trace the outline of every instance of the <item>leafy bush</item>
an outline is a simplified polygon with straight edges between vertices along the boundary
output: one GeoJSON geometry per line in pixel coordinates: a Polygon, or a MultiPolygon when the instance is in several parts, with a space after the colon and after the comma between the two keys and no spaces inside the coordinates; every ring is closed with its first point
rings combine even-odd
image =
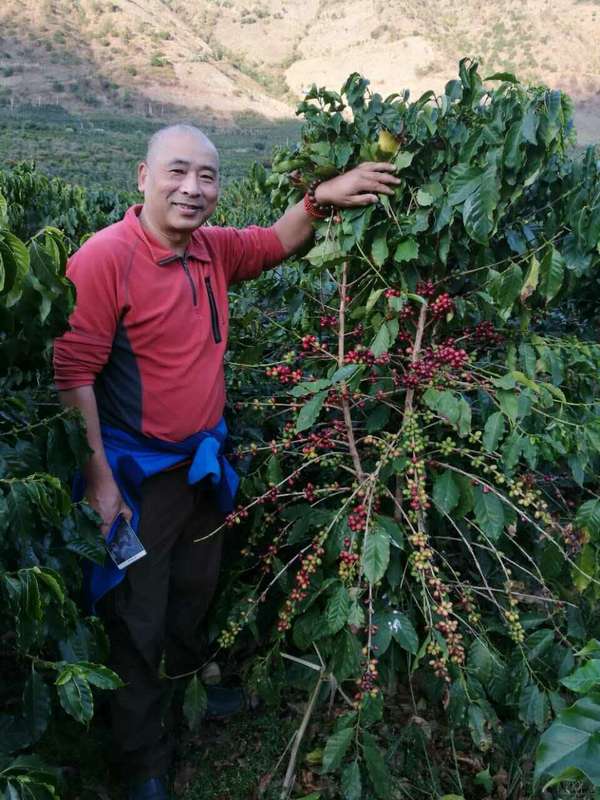
{"type": "Polygon", "coordinates": [[[153,54],[150,60],[150,65],[156,67],[161,67],[168,66],[170,63],[164,55],[160,54],[153,54]]]}
{"type": "MultiPolygon", "coordinates": [[[[600,540],[598,382],[600,357],[593,305],[597,303],[600,225],[600,165],[591,150],[581,162],[570,155],[571,105],[562,93],[522,86],[510,75],[497,75],[498,88],[486,90],[474,64],[461,62],[459,80],[449,81],[441,98],[429,93],[413,103],[394,95],[384,100],[358,74],[350,77],[341,94],[313,88],[298,109],[305,119],[300,146],[278,153],[270,180],[273,207],[283,209],[315,178],[326,178],[366,160],[390,160],[403,182],[376,206],[343,211],[318,225],[315,244],[296,269],[265,277],[234,298],[230,379],[234,395],[245,500],[226,525],[247,524],[250,539],[231,581],[233,611],[218,641],[231,647],[247,625],[265,644],[252,678],[266,697],[275,698],[287,658],[300,659],[315,698],[324,679],[338,689],[348,711],[338,719],[324,750],[323,772],[340,769],[346,796],[358,798],[365,783],[380,797],[389,797],[390,785],[377,723],[397,686],[406,684],[458,735],[468,734],[482,761],[493,767],[494,739],[512,734],[531,743],[570,699],[563,678],[575,668],[575,655],[597,628],[600,540]]],[[[556,776],[556,745],[551,759],[540,758],[541,770],[556,776]]],[[[595,686],[595,664],[586,687],[595,686]]],[[[585,700],[596,711],[596,695],[585,700]]]]}
{"type": "MultiPolygon", "coordinates": [[[[76,414],[61,409],[51,389],[50,353],[52,339],[63,331],[74,300],[74,289],[64,276],[67,252],[63,236],[55,229],[40,231],[26,243],[10,231],[6,200],[0,193],[0,473],[0,616],[4,633],[0,650],[3,678],[0,747],[0,790],[6,797],[57,798],[61,774],[30,754],[59,726],[62,711],[85,725],[92,719],[94,707],[92,688],[112,689],[121,681],[101,663],[106,660],[106,645],[96,620],[84,617],[77,604],[81,587],[81,556],[95,560],[103,560],[104,552],[95,521],[86,508],[71,502],[69,484],[76,465],[87,456],[86,438],[76,414]]],[[[19,191],[27,206],[39,199],[34,185],[12,175],[11,190],[19,191]]]]}
{"type": "Polygon", "coordinates": [[[33,163],[21,163],[9,171],[0,172],[0,192],[5,199],[8,226],[18,237],[25,239],[32,236],[45,226],[51,226],[59,229],[71,239],[71,249],[78,244],[81,238],[121,218],[128,207],[136,201],[136,196],[126,192],[110,192],[102,190],[86,190],[57,178],[49,178],[36,170],[33,163]]]}

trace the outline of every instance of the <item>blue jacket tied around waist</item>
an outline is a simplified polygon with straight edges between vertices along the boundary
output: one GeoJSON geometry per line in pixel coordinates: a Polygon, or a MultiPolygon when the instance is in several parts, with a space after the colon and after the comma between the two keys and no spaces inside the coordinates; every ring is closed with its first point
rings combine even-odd
{"type": "MultiPolygon", "coordinates": [[[[208,477],[215,491],[216,500],[221,511],[228,513],[233,510],[235,497],[239,483],[239,478],[223,453],[225,441],[228,433],[223,417],[214,428],[198,432],[180,442],[170,442],[152,438],[104,425],[100,426],[107,459],[124,500],[132,511],[131,525],[137,534],[139,528],[142,484],[144,480],[191,458],[187,481],[191,486],[208,477]]],[[[86,565],[86,587],[90,609],[94,611],[98,600],[122,581],[125,571],[119,570],[107,555],[104,566],[96,564],[86,565]]],[[[74,488],[74,495],[79,499],[83,496],[85,488],[84,480],[80,476],[74,488]]]]}

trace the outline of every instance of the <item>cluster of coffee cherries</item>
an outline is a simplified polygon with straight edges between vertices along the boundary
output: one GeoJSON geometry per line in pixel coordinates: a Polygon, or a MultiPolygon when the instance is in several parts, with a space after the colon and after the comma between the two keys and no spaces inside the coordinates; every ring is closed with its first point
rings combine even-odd
{"type": "Polygon", "coordinates": [[[242,622],[238,621],[230,620],[227,625],[227,626],[220,634],[217,641],[220,646],[224,648],[228,648],[232,646],[242,628],[242,622]]]}
{"type": "Polygon", "coordinates": [[[430,298],[435,294],[436,290],[434,283],[430,279],[425,281],[419,281],[416,286],[416,294],[424,298],[430,298]]]}
{"type": "Polygon", "coordinates": [[[320,328],[328,328],[332,329],[337,327],[338,323],[338,317],[335,315],[322,315],[320,318],[320,328]]]}
{"type": "MultiPolygon", "coordinates": [[[[548,504],[543,498],[542,493],[535,487],[533,476],[525,476],[525,478],[513,480],[508,491],[509,496],[515,500],[518,505],[526,509],[532,509],[534,518],[546,526],[552,526],[553,521],[548,509],[548,504]]],[[[498,468],[494,466],[488,466],[488,470],[494,473],[495,478],[499,472],[498,468]]]]}
{"type": "Polygon", "coordinates": [[[265,371],[266,376],[272,378],[277,379],[282,385],[297,384],[302,380],[303,376],[302,370],[293,368],[287,365],[282,364],[267,368],[265,371]]]}
{"type": "MultiPolygon", "coordinates": [[[[450,683],[448,667],[449,662],[459,666],[465,665],[465,652],[462,635],[459,631],[459,621],[454,615],[454,606],[449,597],[449,588],[439,576],[439,569],[433,562],[434,552],[430,545],[428,535],[423,531],[415,531],[407,538],[414,549],[410,557],[411,571],[414,577],[419,576],[425,580],[435,604],[433,611],[437,619],[434,626],[439,635],[444,639],[445,648],[437,640],[432,640],[426,649],[430,657],[429,664],[438,678],[450,683]]],[[[472,612],[472,625],[475,621],[476,611],[473,603],[472,612]]],[[[473,602],[471,597],[468,602],[473,602]]]]}
{"type": "Polygon", "coordinates": [[[327,533],[322,531],[313,541],[310,553],[303,558],[298,571],[295,576],[295,585],[280,611],[276,629],[281,633],[291,628],[291,624],[297,605],[307,596],[312,576],[321,564],[324,553],[323,543],[327,533]]]}
{"type": "Polygon", "coordinates": [[[377,363],[377,358],[368,348],[359,345],[356,349],[350,350],[344,355],[344,364],[365,364],[370,366],[377,363]]]}
{"type": "Polygon", "coordinates": [[[425,461],[416,454],[413,454],[410,459],[410,464],[406,471],[406,488],[403,493],[410,498],[410,509],[414,512],[429,509],[431,506],[425,486],[426,478],[425,461]]]}
{"type": "Polygon", "coordinates": [[[520,620],[520,615],[517,609],[511,606],[511,608],[504,610],[504,616],[508,629],[509,637],[517,644],[523,644],[525,637],[525,632],[520,620]]]}
{"type": "Polygon", "coordinates": [[[414,306],[410,303],[406,303],[400,310],[398,313],[398,320],[401,322],[407,322],[414,319],[416,316],[416,310],[414,306]]]}
{"type": "MultiPolygon", "coordinates": [[[[549,527],[553,527],[554,523],[542,494],[535,484],[535,476],[528,474],[511,480],[508,494],[516,504],[527,510],[532,510],[534,519],[549,527]]],[[[506,484],[507,480],[497,464],[486,460],[483,456],[479,455],[472,458],[472,466],[491,478],[494,483],[500,485],[506,484]]],[[[475,444],[479,444],[481,437],[481,431],[475,431],[469,437],[469,441],[475,444]]],[[[483,490],[486,494],[491,490],[489,486],[482,486],[483,490]]]]}
{"type": "Polygon", "coordinates": [[[311,482],[307,482],[303,489],[303,493],[304,497],[308,502],[312,504],[316,501],[316,497],[314,484],[311,482]]]}
{"type": "MultiPolygon", "coordinates": [[[[522,644],[525,639],[525,631],[520,621],[520,615],[518,609],[518,600],[514,592],[520,587],[509,577],[505,584],[505,590],[508,604],[508,608],[503,611],[510,638],[517,644],[522,644]]],[[[510,570],[507,570],[508,575],[510,576],[510,570]]]]}
{"type": "Polygon", "coordinates": [[[461,595],[459,600],[459,604],[463,610],[467,614],[467,618],[470,625],[475,626],[479,624],[481,620],[481,615],[476,604],[472,590],[464,587],[461,591],[461,595]]]}
{"type": "Polygon", "coordinates": [[[450,456],[454,451],[456,447],[456,443],[452,437],[446,437],[439,445],[439,449],[441,454],[446,457],[450,456]]]}
{"type": "MultiPolygon", "coordinates": [[[[374,656],[366,660],[361,677],[356,680],[357,689],[353,698],[355,707],[359,706],[366,695],[370,695],[372,697],[376,697],[379,692],[379,688],[377,682],[379,676],[378,667],[378,661],[374,656]]],[[[362,655],[367,655],[366,648],[362,655]]]]}
{"type": "Polygon", "coordinates": [[[348,519],[347,523],[350,530],[354,532],[360,532],[365,530],[366,528],[368,513],[367,506],[361,502],[355,505],[352,512],[348,515],[348,519]]]}
{"type": "Polygon", "coordinates": [[[226,516],[224,524],[228,528],[232,528],[235,524],[240,524],[242,520],[247,518],[249,514],[248,510],[243,507],[238,507],[232,512],[226,516]]]}
{"type": "MultiPolygon", "coordinates": [[[[456,346],[454,340],[450,338],[437,347],[430,347],[423,351],[423,355],[416,361],[410,364],[404,377],[404,385],[408,388],[416,388],[424,384],[429,384],[441,373],[446,374],[448,370],[462,370],[470,358],[467,351],[456,346]]],[[[405,349],[407,355],[412,355],[412,346],[405,349]]]]}
{"type": "Polygon", "coordinates": [[[448,595],[448,588],[439,576],[437,567],[430,565],[427,583],[436,605],[433,610],[438,619],[435,623],[435,628],[445,641],[445,649],[439,648],[439,643],[435,643],[435,647],[429,652],[433,659],[429,662],[438,677],[448,680],[447,666],[449,661],[458,666],[462,666],[465,661],[465,653],[462,634],[458,631],[459,621],[454,615],[454,606],[448,595]]]}
{"type": "Polygon", "coordinates": [[[278,551],[278,547],[275,543],[271,543],[268,547],[266,552],[261,560],[261,571],[265,574],[269,572],[274,559],[277,555],[278,551]]]}
{"type": "Polygon", "coordinates": [[[279,494],[279,490],[276,486],[272,486],[255,500],[260,505],[268,503],[276,503],[278,499],[279,494]]]}
{"type": "Polygon", "coordinates": [[[319,451],[329,451],[335,449],[335,443],[331,437],[336,434],[335,428],[328,428],[319,433],[310,433],[307,438],[305,443],[302,447],[302,453],[310,458],[316,458],[319,451]]]}
{"type": "Polygon", "coordinates": [[[294,357],[300,360],[313,356],[317,356],[329,353],[329,346],[326,340],[321,341],[313,334],[307,334],[301,338],[301,348],[299,352],[294,353],[294,357]]]}
{"type": "MultiPolygon", "coordinates": [[[[449,293],[443,292],[433,299],[437,290],[435,284],[430,280],[425,281],[420,281],[417,283],[415,293],[425,299],[429,300],[429,311],[433,318],[441,318],[454,311],[455,305],[453,300],[449,293]]],[[[415,316],[415,307],[408,302],[401,310],[399,317],[401,319],[409,319],[415,316]]],[[[399,289],[392,288],[385,290],[385,297],[389,299],[402,296],[403,292],[399,289]]]]}
{"type": "Polygon", "coordinates": [[[296,434],[295,425],[294,421],[287,421],[284,425],[282,430],[281,435],[280,445],[282,449],[287,450],[291,448],[294,441],[300,438],[298,434],[296,434]]]}
{"type": "Polygon", "coordinates": [[[319,342],[316,336],[312,334],[308,334],[303,336],[301,340],[301,346],[303,351],[307,351],[316,350],[320,348],[319,342]]]}
{"type": "Polygon", "coordinates": [[[447,366],[457,370],[462,369],[469,360],[469,355],[465,349],[457,347],[454,338],[448,338],[438,347],[429,348],[426,352],[426,356],[436,361],[441,366],[447,366]]]}
{"type": "Polygon", "coordinates": [[[444,614],[444,618],[435,623],[435,627],[444,638],[447,646],[448,656],[451,662],[457,665],[464,665],[465,653],[463,643],[463,636],[458,631],[459,621],[455,618],[452,619],[448,617],[452,609],[450,603],[450,611],[444,606],[441,611],[437,608],[435,612],[444,614]]]}
{"type": "Polygon", "coordinates": [[[419,511],[429,509],[431,505],[425,488],[426,478],[425,460],[423,455],[428,443],[426,436],[422,432],[418,417],[414,412],[406,412],[404,419],[401,449],[409,455],[409,463],[406,470],[406,485],[402,494],[409,500],[410,510],[414,516],[419,511]]]}
{"type": "Polygon", "coordinates": [[[354,551],[354,544],[349,537],[345,537],[344,542],[344,547],[340,552],[339,557],[340,561],[338,569],[339,576],[343,583],[350,584],[355,579],[360,555],[354,551]]]}
{"type": "Polygon", "coordinates": [[[421,530],[420,532],[414,532],[408,536],[408,540],[413,549],[409,557],[410,570],[413,577],[418,577],[421,575],[434,575],[437,570],[433,562],[434,552],[430,544],[428,535],[421,530]]]}
{"type": "Polygon", "coordinates": [[[562,534],[567,553],[571,556],[577,555],[589,539],[589,535],[581,529],[575,529],[572,523],[569,523],[562,528],[562,534]]]}
{"type": "Polygon", "coordinates": [[[454,302],[451,297],[446,291],[434,299],[430,304],[429,309],[432,317],[439,319],[454,311],[454,302]]]}
{"type": "Polygon", "coordinates": [[[475,326],[474,333],[474,338],[480,342],[490,344],[488,345],[498,344],[502,342],[504,338],[502,334],[497,331],[491,321],[482,321],[475,326]]]}
{"type": "Polygon", "coordinates": [[[429,666],[433,669],[435,676],[449,684],[451,680],[448,670],[448,659],[441,646],[437,641],[433,640],[428,643],[426,650],[429,657],[429,666]]]}
{"type": "MultiPolygon", "coordinates": [[[[414,319],[416,312],[414,306],[409,302],[405,302],[399,310],[397,314],[399,321],[404,322],[414,319]]],[[[391,300],[405,296],[405,292],[403,290],[395,288],[389,288],[385,290],[384,295],[386,299],[391,300]]]]}
{"type": "MultiPolygon", "coordinates": [[[[366,530],[367,521],[369,513],[368,508],[364,501],[364,494],[361,490],[358,494],[359,499],[348,516],[347,524],[349,529],[353,532],[361,532],[366,530]]],[[[374,498],[372,505],[372,512],[377,512],[380,507],[380,501],[378,498],[374,498]]]]}

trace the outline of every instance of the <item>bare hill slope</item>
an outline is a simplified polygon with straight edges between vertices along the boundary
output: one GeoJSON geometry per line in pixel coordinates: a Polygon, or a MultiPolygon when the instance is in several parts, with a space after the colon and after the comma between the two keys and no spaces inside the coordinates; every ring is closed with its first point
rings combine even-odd
{"type": "Polygon", "coordinates": [[[451,0],[342,0],[327,5],[317,0],[159,0],[4,0],[0,8],[0,103],[56,103],[73,110],[110,108],[157,114],[174,107],[200,111],[226,121],[243,112],[255,112],[274,119],[291,115],[296,98],[313,82],[337,89],[350,71],[360,71],[383,93],[409,88],[414,95],[428,88],[439,88],[455,73],[457,60],[466,54],[479,58],[486,73],[510,70],[529,81],[541,81],[569,91],[577,102],[584,139],[600,140],[600,0],[464,0],[459,5],[451,0]]]}

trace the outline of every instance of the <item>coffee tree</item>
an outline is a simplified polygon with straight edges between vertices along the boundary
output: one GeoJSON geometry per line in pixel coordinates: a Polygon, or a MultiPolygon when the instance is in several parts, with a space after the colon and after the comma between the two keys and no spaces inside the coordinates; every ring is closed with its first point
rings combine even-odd
{"type": "MultiPolygon", "coordinates": [[[[6,798],[59,798],[61,772],[47,765],[38,752],[59,729],[65,713],[86,726],[95,712],[92,688],[111,689],[121,684],[118,677],[103,665],[107,654],[105,640],[97,620],[85,617],[80,607],[82,558],[103,561],[104,551],[95,520],[87,508],[71,503],[70,484],[76,465],[86,458],[88,451],[83,428],[76,414],[61,409],[52,388],[50,363],[53,338],[63,332],[74,301],[74,288],[64,276],[67,253],[64,236],[55,229],[39,231],[31,240],[24,242],[8,228],[9,206],[0,194],[0,596],[2,687],[2,712],[0,716],[0,791],[6,798]]],[[[16,187],[20,176],[12,175],[13,188],[19,188],[23,198],[27,195],[27,185],[16,187]]]]}
{"type": "Polygon", "coordinates": [[[56,177],[52,178],[36,170],[34,162],[21,162],[9,170],[0,171],[0,191],[6,203],[7,225],[14,234],[25,240],[34,235],[45,226],[52,226],[59,229],[68,239],[70,249],[76,249],[82,238],[88,236],[97,230],[119,220],[129,206],[140,199],[132,192],[116,192],[105,190],[92,190],[68,183],[56,177]]]}
{"type": "MultiPolygon", "coordinates": [[[[594,343],[600,227],[600,167],[592,151],[580,160],[571,154],[571,103],[562,93],[522,85],[510,74],[495,75],[484,84],[475,64],[466,61],[440,97],[430,93],[411,103],[406,94],[381,98],[355,73],[339,93],[313,87],[299,108],[305,122],[299,146],[277,154],[268,186],[276,210],[298,200],[311,180],[327,178],[369,159],[393,162],[402,185],[377,205],[337,212],[316,224],[316,243],[295,266],[268,276],[234,300],[234,344],[229,370],[238,427],[245,440],[237,449],[245,499],[227,521],[230,528],[243,521],[251,533],[231,583],[235,603],[218,641],[231,647],[247,628],[267,642],[251,673],[256,685],[269,696],[287,663],[316,679],[300,738],[324,680],[338,690],[346,711],[338,716],[323,753],[323,772],[340,770],[343,797],[355,800],[369,784],[378,797],[389,797],[389,778],[377,726],[383,711],[383,696],[405,682],[444,712],[454,730],[468,730],[475,746],[487,753],[496,731],[508,722],[535,738],[568,703],[568,690],[590,691],[596,679],[581,683],[577,658],[594,659],[595,647],[576,655],[594,633],[600,577],[597,567],[600,532],[598,378],[600,348],[594,343]]],[[[540,775],[559,776],[570,757],[550,727],[544,739],[554,756],[540,755],[540,775]]],[[[582,754],[575,766],[595,781],[597,773],[582,754]]],[[[571,724],[584,730],[583,714],[570,708],[571,724]]],[[[283,791],[293,784],[293,757],[283,791]]],[[[599,712],[599,696],[585,698],[599,712]]]]}

